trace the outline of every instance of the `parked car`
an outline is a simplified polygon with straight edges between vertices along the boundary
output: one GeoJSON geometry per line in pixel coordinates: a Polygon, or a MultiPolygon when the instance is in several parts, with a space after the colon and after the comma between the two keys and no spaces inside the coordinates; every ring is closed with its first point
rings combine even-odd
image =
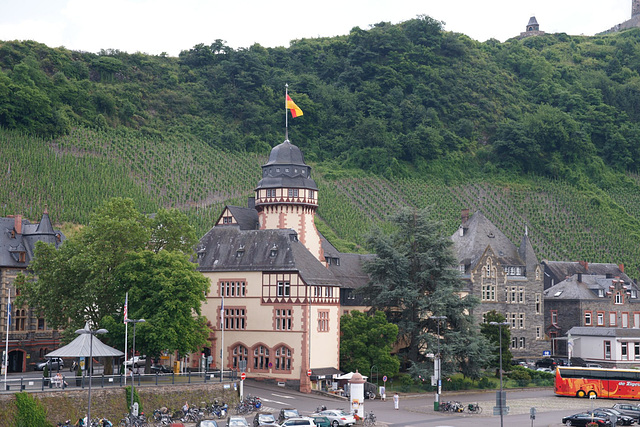
{"type": "Polygon", "coordinates": [[[165,365],[159,364],[155,364],[150,367],[151,373],[158,373],[160,374],[165,373],[172,373],[173,371],[171,368],[165,365]]]}
{"type": "Polygon", "coordinates": [[[616,417],[618,425],[629,426],[636,424],[636,418],[631,416],[626,415],[614,408],[608,408],[602,407],[600,408],[596,408],[593,412],[603,412],[607,414],[612,414],[616,417]]]}
{"type": "Polygon", "coordinates": [[[602,365],[597,363],[587,363],[586,362],[585,367],[594,368],[602,368],[602,365]]]}
{"type": "Polygon", "coordinates": [[[296,417],[300,417],[300,415],[297,409],[293,408],[282,408],[280,411],[277,423],[281,424],[289,418],[296,417]]]}
{"type": "Polygon", "coordinates": [[[327,417],[331,423],[332,427],[345,426],[349,426],[354,425],[356,421],[354,415],[350,413],[340,409],[335,409],[333,410],[327,410],[321,411],[312,415],[319,415],[327,417]]]}
{"type": "Polygon", "coordinates": [[[549,358],[546,358],[540,359],[535,362],[535,367],[538,368],[548,368],[553,369],[557,366],[562,366],[562,362],[560,359],[548,357],[549,358]]]}
{"type": "Polygon", "coordinates": [[[575,414],[562,418],[562,423],[568,426],[585,426],[589,423],[594,422],[600,427],[612,427],[611,421],[608,417],[598,416],[597,414],[589,412],[584,412],[575,414]]]}
{"type": "Polygon", "coordinates": [[[54,370],[58,370],[63,368],[64,366],[64,360],[61,358],[52,358],[42,362],[36,364],[34,368],[36,370],[44,370],[45,366],[49,365],[49,369],[54,370]]]}
{"type": "Polygon", "coordinates": [[[266,426],[277,426],[278,424],[275,417],[272,413],[264,412],[259,412],[254,416],[253,423],[253,427],[266,426]]]}
{"type": "Polygon", "coordinates": [[[227,427],[249,427],[249,425],[247,421],[244,417],[240,416],[231,416],[227,418],[227,427]]]}
{"type": "Polygon", "coordinates": [[[309,417],[291,417],[282,423],[280,427],[316,427],[313,419],[309,417]]]}
{"type": "Polygon", "coordinates": [[[640,406],[634,404],[626,403],[616,403],[611,407],[626,415],[634,417],[637,420],[635,421],[640,423],[640,406]]]}
{"type": "Polygon", "coordinates": [[[319,427],[331,427],[331,423],[329,419],[325,416],[317,415],[312,415],[310,416],[314,421],[316,426],[319,427]]]}
{"type": "Polygon", "coordinates": [[[196,425],[196,427],[218,427],[218,425],[216,421],[214,420],[200,420],[196,425]]]}
{"type": "Polygon", "coordinates": [[[135,368],[137,368],[146,364],[146,356],[134,356],[133,358],[128,360],[124,362],[124,365],[128,367],[132,365],[132,362],[135,368]]]}

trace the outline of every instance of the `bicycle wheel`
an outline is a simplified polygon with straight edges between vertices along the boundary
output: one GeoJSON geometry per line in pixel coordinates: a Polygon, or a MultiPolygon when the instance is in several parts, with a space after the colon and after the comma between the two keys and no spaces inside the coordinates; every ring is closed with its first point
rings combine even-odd
{"type": "Polygon", "coordinates": [[[477,412],[479,414],[483,413],[482,412],[482,407],[478,406],[477,407],[476,413],[477,412]]]}

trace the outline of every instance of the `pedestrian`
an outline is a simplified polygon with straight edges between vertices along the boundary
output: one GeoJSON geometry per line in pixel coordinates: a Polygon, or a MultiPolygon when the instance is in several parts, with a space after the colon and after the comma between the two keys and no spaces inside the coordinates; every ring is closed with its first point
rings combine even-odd
{"type": "Polygon", "coordinates": [[[380,386],[380,391],[381,399],[382,401],[386,401],[386,387],[384,386],[380,386]]]}
{"type": "Polygon", "coordinates": [[[397,410],[399,409],[399,396],[397,392],[394,395],[393,399],[394,405],[394,409],[397,410]]]}

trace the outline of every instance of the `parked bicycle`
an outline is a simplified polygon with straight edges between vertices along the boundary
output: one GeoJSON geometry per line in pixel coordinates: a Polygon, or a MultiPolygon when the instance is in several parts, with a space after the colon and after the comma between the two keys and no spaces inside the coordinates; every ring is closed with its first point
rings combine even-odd
{"type": "Polygon", "coordinates": [[[122,427],[149,427],[146,418],[143,414],[136,416],[132,414],[126,414],[124,418],[120,421],[119,426],[122,427]]]}
{"type": "Polygon", "coordinates": [[[364,418],[364,424],[366,427],[370,427],[375,425],[376,423],[376,418],[375,414],[371,411],[367,413],[364,418]]]}
{"type": "Polygon", "coordinates": [[[479,405],[478,403],[469,403],[466,408],[467,412],[471,413],[475,413],[479,414],[482,413],[482,409],[479,405]]]}

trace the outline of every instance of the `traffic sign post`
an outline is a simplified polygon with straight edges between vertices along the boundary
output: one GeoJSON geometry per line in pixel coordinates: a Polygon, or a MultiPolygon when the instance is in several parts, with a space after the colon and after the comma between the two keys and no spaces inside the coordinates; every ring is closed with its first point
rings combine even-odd
{"type": "Polygon", "coordinates": [[[241,374],[241,379],[243,382],[246,378],[246,374],[247,373],[243,372],[241,374]]]}
{"type": "Polygon", "coordinates": [[[310,369],[308,369],[307,374],[309,377],[312,375],[312,370],[310,369]]]}
{"type": "Polygon", "coordinates": [[[241,401],[244,399],[243,392],[244,381],[246,378],[246,373],[244,372],[242,372],[240,376],[241,381],[240,382],[240,399],[241,401]]]}

